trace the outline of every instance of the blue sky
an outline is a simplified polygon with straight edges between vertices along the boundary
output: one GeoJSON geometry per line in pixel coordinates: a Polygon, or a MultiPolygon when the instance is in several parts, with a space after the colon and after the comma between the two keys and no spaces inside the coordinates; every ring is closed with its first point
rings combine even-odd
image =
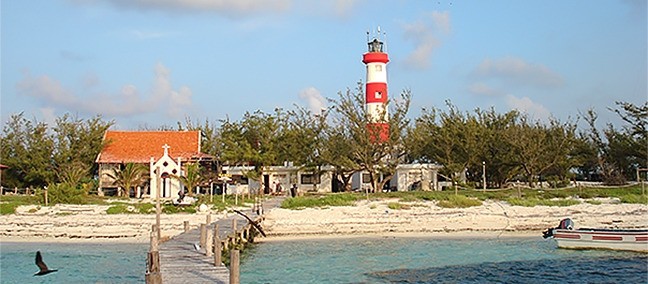
{"type": "Polygon", "coordinates": [[[116,129],[137,129],[143,126],[173,125],[189,116],[193,121],[217,121],[228,117],[238,121],[246,111],[260,110],[271,114],[277,107],[291,109],[295,104],[317,110],[327,105],[326,98],[337,98],[337,94],[365,80],[365,68],[361,61],[366,48],[366,31],[380,26],[385,35],[386,48],[391,60],[388,66],[389,96],[395,99],[404,88],[412,91],[411,117],[418,116],[422,108],[444,108],[447,99],[464,111],[494,107],[498,113],[518,109],[537,119],[546,120],[552,116],[564,121],[592,108],[597,111],[602,122],[618,123],[617,115],[607,110],[616,100],[642,104],[648,99],[647,82],[647,9],[645,0],[529,1],[394,1],[330,0],[54,0],[48,1],[2,0],[1,5],[1,115],[4,124],[12,113],[24,112],[27,117],[49,122],[66,112],[84,118],[98,114],[117,122],[116,129]]]}

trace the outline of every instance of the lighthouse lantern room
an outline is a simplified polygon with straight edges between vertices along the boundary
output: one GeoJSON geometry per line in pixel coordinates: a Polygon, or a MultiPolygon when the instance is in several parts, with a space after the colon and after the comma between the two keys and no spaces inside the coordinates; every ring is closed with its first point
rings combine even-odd
{"type": "Polygon", "coordinates": [[[366,66],[367,74],[365,92],[366,90],[366,111],[368,118],[367,128],[372,142],[377,143],[383,143],[387,141],[389,137],[389,126],[387,122],[388,115],[387,102],[388,97],[387,88],[387,80],[386,65],[389,61],[388,56],[383,50],[383,43],[381,40],[380,28],[379,26],[374,36],[370,37],[370,33],[367,32],[368,51],[363,56],[363,62],[366,66]]]}

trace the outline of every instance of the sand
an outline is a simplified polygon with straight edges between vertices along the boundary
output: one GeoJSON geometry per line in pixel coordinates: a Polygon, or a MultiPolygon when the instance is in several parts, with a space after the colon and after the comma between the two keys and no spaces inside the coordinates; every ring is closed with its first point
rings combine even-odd
{"type": "MultiPolygon", "coordinates": [[[[435,201],[399,203],[407,206],[402,209],[389,209],[388,204],[399,200],[360,201],[356,206],[305,209],[299,210],[273,209],[265,213],[263,226],[269,238],[259,238],[260,241],[278,241],[297,238],[356,237],[445,237],[449,238],[541,236],[541,231],[556,226],[562,218],[572,218],[576,227],[637,229],[648,228],[648,205],[638,204],[621,204],[615,199],[600,199],[598,205],[586,203],[565,207],[555,207],[539,206],[533,207],[511,206],[504,202],[485,201],[482,206],[450,209],[438,207],[435,201]]],[[[123,214],[109,215],[104,212],[109,206],[95,205],[58,205],[50,207],[20,206],[16,214],[0,216],[0,241],[53,242],[148,242],[151,227],[155,222],[155,214],[123,214]]],[[[189,221],[192,229],[205,222],[206,214],[212,214],[212,221],[223,217],[227,214],[208,211],[191,214],[162,214],[161,221],[163,238],[175,236],[183,231],[183,221],[189,221]]]]}

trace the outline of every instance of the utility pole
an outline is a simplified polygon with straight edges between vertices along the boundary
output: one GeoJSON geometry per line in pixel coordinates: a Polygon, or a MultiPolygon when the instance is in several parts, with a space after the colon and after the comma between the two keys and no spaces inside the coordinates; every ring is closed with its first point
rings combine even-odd
{"type": "Polygon", "coordinates": [[[486,189],[486,172],[485,161],[482,161],[482,172],[483,188],[484,193],[486,189]]]}

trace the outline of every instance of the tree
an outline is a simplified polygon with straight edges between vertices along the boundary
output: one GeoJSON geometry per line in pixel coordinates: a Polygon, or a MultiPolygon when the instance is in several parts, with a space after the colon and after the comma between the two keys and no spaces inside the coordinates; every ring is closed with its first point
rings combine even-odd
{"type": "Polygon", "coordinates": [[[96,158],[106,144],[103,139],[104,133],[115,123],[112,121],[103,121],[100,115],[84,120],[75,116],[73,117],[68,114],[62,116],[57,118],[55,126],[53,127],[55,148],[53,156],[53,166],[60,177],[68,175],[75,170],[77,175],[76,182],[80,182],[83,180],[91,180],[92,174],[97,172],[96,158]]]}
{"type": "Polygon", "coordinates": [[[148,177],[147,175],[148,171],[144,166],[140,164],[131,163],[127,163],[121,168],[113,168],[111,173],[105,173],[109,178],[113,179],[115,184],[119,187],[118,196],[122,196],[125,191],[126,196],[129,196],[130,190],[134,187],[141,185],[148,177]]]}
{"type": "Polygon", "coordinates": [[[10,168],[3,172],[3,180],[9,187],[23,187],[30,186],[43,187],[55,181],[56,177],[55,170],[52,163],[52,157],[55,146],[53,138],[49,133],[47,124],[36,120],[32,121],[25,118],[22,113],[12,115],[3,129],[3,134],[0,141],[0,150],[3,163],[10,168]]]}
{"type": "Polygon", "coordinates": [[[258,111],[252,113],[246,112],[243,118],[240,122],[223,121],[221,128],[221,138],[220,142],[222,151],[222,160],[231,165],[254,166],[253,170],[245,172],[247,178],[256,180],[262,185],[262,171],[264,167],[277,164],[277,138],[279,126],[277,117],[279,117],[281,110],[277,110],[277,114],[274,116],[258,111]]]}
{"type": "Polygon", "coordinates": [[[191,164],[185,164],[184,175],[177,176],[177,175],[171,176],[174,178],[180,180],[183,185],[187,187],[189,196],[193,196],[193,190],[201,183],[205,181],[204,177],[201,173],[201,167],[199,163],[193,163],[191,164]]]}
{"type": "Polygon", "coordinates": [[[365,98],[362,84],[359,82],[355,92],[348,91],[338,93],[339,99],[333,100],[334,122],[339,128],[331,128],[333,134],[328,136],[348,137],[346,141],[349,148],[350,162],[353,171],[365,171],[369,173],[372,190],[377,191],[393,176],[396,166],[406,153],[403,147],[405,130],[409,122],[406,117],[411,99],[411,93],[408,89],[401,93],[400,100],[390,100],[392,108],[390,113],[386,109],[378,110],[384,112],[378,117],[385,117],[385,121],[390,127],[388,139],[384,141],[376,140],[382,128],[370,125],[371,119],[365,108],[365,98]]]}

